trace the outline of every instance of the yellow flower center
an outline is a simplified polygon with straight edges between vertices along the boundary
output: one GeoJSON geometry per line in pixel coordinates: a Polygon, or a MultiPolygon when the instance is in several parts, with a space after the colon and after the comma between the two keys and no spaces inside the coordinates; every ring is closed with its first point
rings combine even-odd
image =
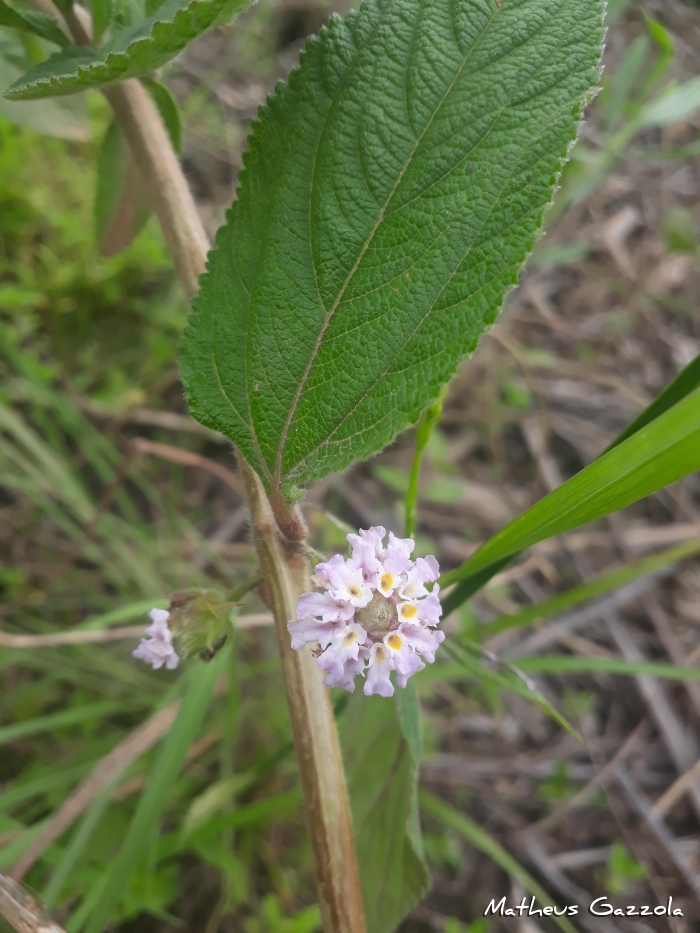
{"type": "Polygon", "coordinates": [[[402,618],[406,619],[410,619],[414,618],[417,614],[417,608],[414,604],[406,603],[400,607],[399,612],[402,618]]]}
{"type": "Polygon", "coordinates": [[[393,633],[388,636],[386,641],[387,645],[393,650],[397,651],[401,648],[402,644],[402,640],[398,634],[393,633]]]}
{"type": "Polygon", "coordinates": [[[380,578],[380,589],[385,590],[389,589],[393,587],[393,575],[390,573],[384,573],[380,578]]]}
{"type": "Polygon", "coordinates": [[[356,584],[350,583],[347,588],[348,592],[351,597],[358,598],[362,597],[362,589],[356,584]]]}
{"type": "Polygon", "coordinates": [[[342,642],[343,646],[347,647],[353,644],[357,640],[358,636],[355,631],[350,631],[344,635],[342,642]]]}
{"type": "Polygon", "coordinates": [[[385,659],[385,653],[382,647],[377,647],[376,652],[376,658],[377,662],[382,663],[385,659]]]}

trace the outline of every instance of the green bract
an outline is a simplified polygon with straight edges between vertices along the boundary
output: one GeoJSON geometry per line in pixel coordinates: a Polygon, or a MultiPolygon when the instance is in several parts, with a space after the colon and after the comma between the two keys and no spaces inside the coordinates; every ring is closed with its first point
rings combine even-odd
{"type": "Polygon", "coordinates": [[[193,39],[213,26],[230,21],[236,14],[249,5],[249,0],[165,0],[154,14],[136,25],[120,30],[102,49],[94,50],[84,46],[63,49],[29,71],[6,92],[5,96],[13,100],[39,98],[48,96],[69,94],[126,78],[144,76],[169,61],[185,48],[193,39]]]}
{"type": "Polygon", "coordinates": [[[287,489],[375,453],[418,417],[494,319],[533,242],[586,101],[598,76],[602,3],[589,0],[366,0],[359,12],[337,19],[307,44],[300,67],[269,101],[252,133],[238,197],[218,238],[182,347],[182,371],[192,412],[200,421],[227,434],[268,485],[287,489]]]}

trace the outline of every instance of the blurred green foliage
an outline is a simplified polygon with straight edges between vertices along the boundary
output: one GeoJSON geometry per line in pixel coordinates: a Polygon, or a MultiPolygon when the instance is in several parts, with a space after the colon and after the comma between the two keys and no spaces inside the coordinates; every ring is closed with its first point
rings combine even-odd
{"type": "MultiPolygon", "coordinates": [[[[94,231],[98,152],[111,118],[102,97],[92,93],[85,101],[91,129],[87,141],[55,139],[0,118],[0,581],[4,630],[38,633],[143,620],[145,611],[174,589],[190,586],[233,587],[256,568],[250,552],[225,560],[207,539],[213,512],[219,520],[233,509],[230,500],[194,497],[179,465],[126,461],[127,430],[117,420],[95,420],[94,412],[125,415],[136,407],[177,409],[181,400],[174,352],[187,315],[159,229],[152,217],[128,249],[110,260],[100,256],[94,231]]],[[[212,931],[227,913],[244,933],[310,933],[320,929],[273,632],[237,633],[231,650],[222,656],[222,676],[181,771],[174,768],[162,811],[141,837],[140,859],[128,879],[114,917],[120,923],[140,916],[175,924],[174,912],[212,931]]],[[[32,652],[0,648],[1,698],[0,731],[0,870],[10,867],[93,766],[152,713],[178,698],[183,685],[174,675],[132,664],[130,642],[32,652]]],[[[682,154],[656,146],[659,100],[674,56],[673,42],[661,25],[649,20],[605,81],[599,103],[601,132],[576,147],[555,211],[584,198],[631,152],[642,157],[678,158],[682,154]]],[[[146,750],[49,846],[28,876],[28,884],[43,894],[71,933],[80,933],[102,896],[103,886],[166,745],[146,750]]],[[[443,824],[434,819],[425,838],[425,851],[434,869],[457,874],[467,844],[476,845],[516,878],[519,866],[471,823],[443,824]]],[[[237,42],[233,74],[266,75],[273,63],[272,0],[260,0],[237,42]]],[[[470,493],[450,458],[446,436],[436,429],[425,447],[430,469],[420,490],[423,503],[443,505],[470,493]]],[[[187,128],[224,146],[241,134],[240,124],[224,127],[220,109],[202,85],[183,104],[187,128]]],[[[499,374],[496,419],[507,420],[509,408],[527,409],[533,402],[520,365],[547,366],[546,351],[529,350],[499,374]]],[[[645,876],[647,869],[616,841],[600,882],[614,895],[645,876]]],[[[662,225],[667,249],[697,254],[698,230],[686,209],[670,205],[662,225]]],[[[457,682],[461,702],[504,714],[503,689],[497,679],[465,678],[457,682]]],[[[314,511],[309,518],[314,544],[328,553],[345,548],[345,532],[333,515],[314,511]]],[[[542,244],[532,262],[546,268],[584,259],[593,247],[584,241],[550,247],[542,244]]],[[[44,58],[45,46],[32,36],[22,46],[3,37],[5,59],[12,66],[44,58]]],[[[565,800],[573,791],[563,761],[539,789],[545,801],[565,800]]],[[[371,469],[387,490],[403,497],[408,487],[409,471],[378,463],[371,469]]],[[[202,438],[150,430],[152,438],[219,457],[219,451],[202,438]]],[[[123,25],[138,17],[138,2],[94,5],[123,25]]],[[[479,622],[467,603],[459,610],[460,635],[471,642],[479,622]]],[[[568,697],[565,713],[575,722],[591,703],[590,695],[568,697]]],[[[41,111],[36,103],[32,122],[55,128],[68,111],[41,111]]],[[[445,933],[487,933],[486,920],[466,925],[448,918],[445,933]]],[[[674,103],[692,114],[696,89],[686,87],[674,103]]],[[[439,745],[428,719],[424,744],[429,753],[439,745]]],[[[614,336],[629,326],[623,312],[610,326],[614,336]]],[[[429,704],[437,697],[428,681],[420,688],[429,704]]],[[[609,3],[609,16],[620,15],[626,2],[609,3]]],[[[418,540],[420,554],[435,549],[429,540],[418,540]]],[[[252,594],[243,611],[261,608],[252,594]]]]}

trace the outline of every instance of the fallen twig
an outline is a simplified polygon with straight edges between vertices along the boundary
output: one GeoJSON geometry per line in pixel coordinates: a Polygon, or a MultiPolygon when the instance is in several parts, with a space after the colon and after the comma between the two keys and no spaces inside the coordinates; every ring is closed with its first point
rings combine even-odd
{"type": "MultiPolygon", "coordinates": [[[[0,631],[0,646],[17,649],[64,646],[102,643],[132,638],[139,638],[143,636],[146,626],[127,626],[113,629],[95,630],[83,630],[60,632],[43,635],[16,635],[0,631]]],[[[248,629],[269,626],[273,624],[273,617],[268,613],[256,613],[237,617],[235,625],[236,629],[248,629]]]]}
{"type": "Polygon", "coordinates": [[[200,468],[205,470],[218,478],[230,488],[240,495],[244,495],[242,482],[236,474],[217,462],[194,452],[177,447],[156,442],[137,436],[130,441],[131,447],[139,453],[153,455],[169,461],[200,468]]]}
{"type": "Polygon", "coordinates": [[[11,926],[20,933],[65,933],[62,927],[53,921],[42,904],[34,898],[18,883],[12,879],[0,874],[0,913],[11,926]]]}
{"type": "Polygon", "coordinates": [[[12,877],[15,881],[20,881],[52,842],[62,834],[85,809],[93,798],[105,787],[113,781],[134,761],[154,745],[170,728],[178,712],[180,701],[176,701],[161,710],[131,733],[100,761],[87,777],[64,802],[13,868],[12,877]]]}

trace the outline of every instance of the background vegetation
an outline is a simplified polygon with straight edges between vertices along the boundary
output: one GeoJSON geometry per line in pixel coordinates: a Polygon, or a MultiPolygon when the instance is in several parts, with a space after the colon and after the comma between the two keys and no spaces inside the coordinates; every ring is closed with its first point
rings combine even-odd
{"type": "MultiPolygon", "coordinates": [[[[468,677],[447,658],[417,679],[425,710],[423,816],[434,890],[403,924],[403,931],[531,928],[532,921],[480,919],[489,898],[533,892],[564,905],[608,893],[618,903],[663,903],[672,894],[686,913],[670,925],[681,933],[700,921],[700,771],[696,770],[699,684],[610,674],[612,661],[696,666],[700,651],[700,566],[691,553],[700,535],[700,485],[696,475],[602,522],[534,548],[445,623],[456,644],[478,639],[501,657],[527,658],[537,689],[583,732],[583,745],[526,700],[502,691],[498,678],[468,677]],[[670,548],[675,549],[595,592],[575,589],[592,578],[670,548]],[[497,619],[572,590],[573,595],[501,632],[497,619]]],[[[103,99],[91,91],[83,106],[60,116],[72,139],[55,139],[0,118],[0,571],[2,632],[43,634],[142,623],[146,611],[174,590],[193,585],[230,589],[256,568],[228,443],[186,417],[174,354],[187,312],[153,218],[127,250],[108,260],[100,252],[94,223],[95,167],[110,117],[103,99]]],[[[301,933],[319,928],[274,635],[262,626],[238,629],[218,660],[183,677],[152,672],[130,659],[133,640],[28,649],[0,646],[0,872],[33,855],[27,879],[71,933],[97,933],[112,907],[123,930],[189,929],[301,933]],[[177,701],[187,713],[163,741],[177,701]],[[86,778],[104,760],[102,788],[86,778]]],[[[505,522],[588,463],[700,350],[698,235],[700,221],[699,12],[690,3],[610,3],[604,87],[589,115],[543,238],[503,318],[450,389],[440,427],[429,440],[418,510],[418,550],[455,567],[505,522]],[[655,126],[650,104],[667,81],[688,82],[685,108],[669,126],[655,126]]],[[[294,65],[301,40],[328,16],[330,7],[263,0],[230,27],[198,40],[164,77],[184,110],[184,163],[211,234],[231,201],[249,122],[268,91],[294,65]]],[[[380,523],[399,531],[413,451],[410,435],[375,459],[317,484],[305,505],[314,547],[326,553],[343,547],[346,528],[380,523]]],[[[253,594],[240,611],[247,617],[264,609],[253,594]]],[[[613,929],[581,914],[581,928],[613,929]]]]}

